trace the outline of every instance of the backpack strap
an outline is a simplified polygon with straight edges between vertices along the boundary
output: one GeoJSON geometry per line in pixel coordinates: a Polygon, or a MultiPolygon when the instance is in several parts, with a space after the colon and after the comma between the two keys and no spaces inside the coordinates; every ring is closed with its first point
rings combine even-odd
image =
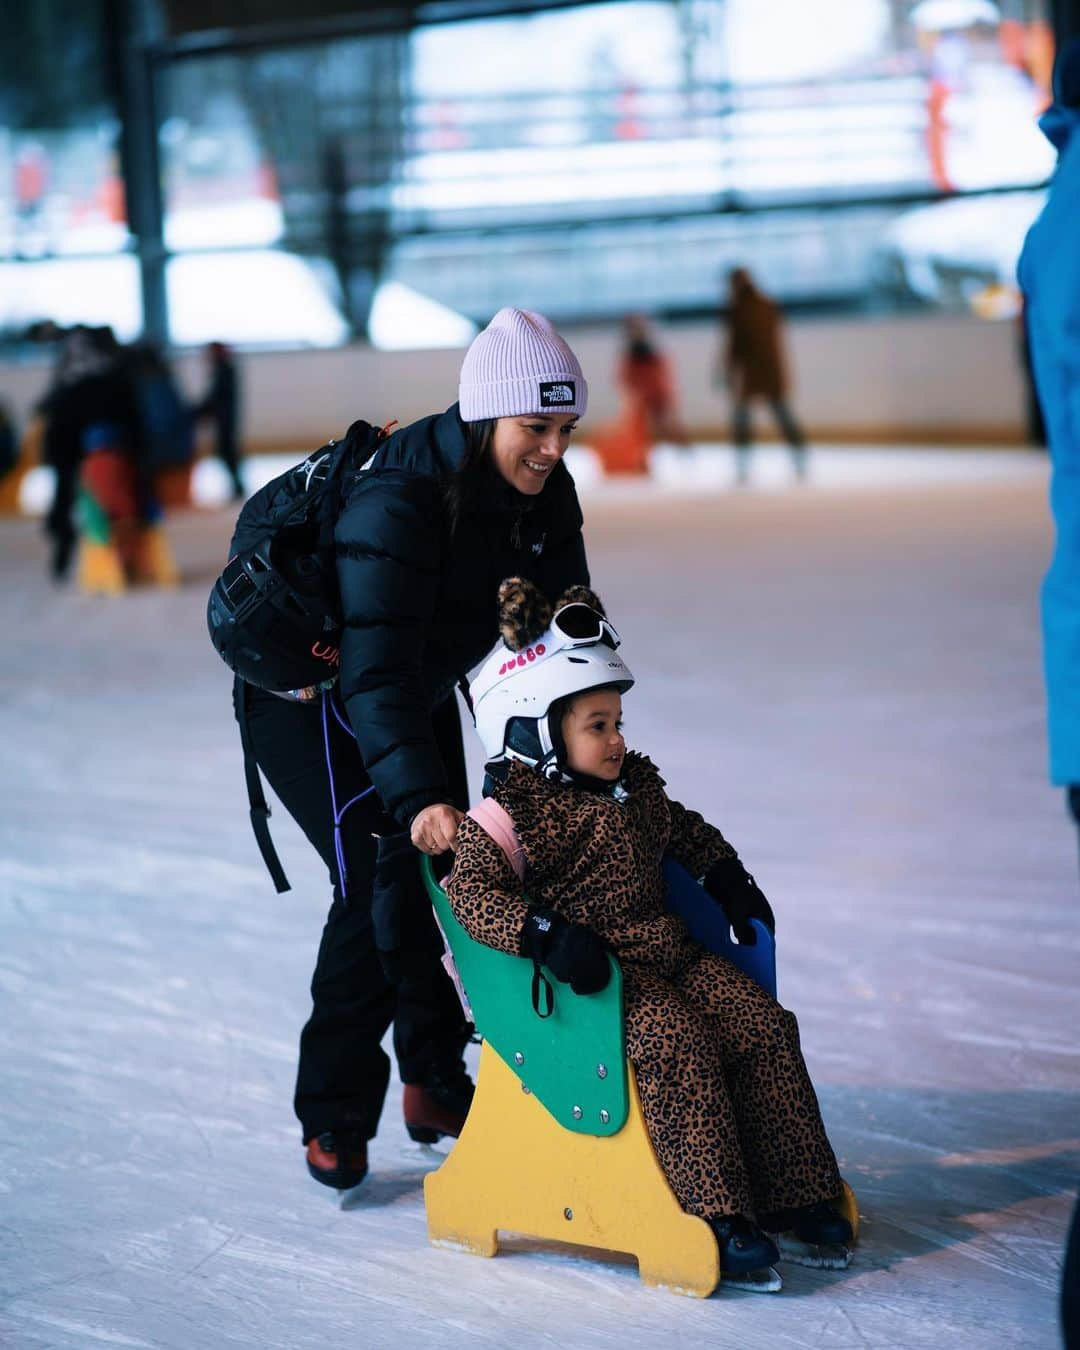
{"type": "Polygon", "coordinates": [[[235,682],[235,703],[242,744],[245,776],[248,794],[250,820],[261,855],[279,894],[289,890],[290,886],[271,839],[268,822],[271,811],[263,791],[248,722],[249,685],[237,675],[235,682]]]}
{"type": "MultiPolygon", "coordinates": [[[[525,854],[511,816],[493,797],[486,797],[467,812],[501,848],[518,879],[524,882],[525,868],[525,854]]],[[[541,1018],[550,1017],[554,1007],[554,993],[551,983],[543,973],[541,960],[534,956],[531,998],[534,1011],[541,1018]]]]}
{"type": "Polygon", "coordinates": [[[525,873],[525,858],[523,849],[510,814],[493,798],[488,796],[472,807],[468,813],[501,848],[518,879],[523,881],[525,873]]]}

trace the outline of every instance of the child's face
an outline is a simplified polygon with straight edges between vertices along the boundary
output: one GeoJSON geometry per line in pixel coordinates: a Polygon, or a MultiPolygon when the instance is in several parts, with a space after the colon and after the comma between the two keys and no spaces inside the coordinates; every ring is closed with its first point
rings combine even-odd
{"type": "Polygon", "coordinates": [[[621,696],[616,690],[607,689],[587,692],[578,697],[564,715],[561,728],[566,750],[568,766],[575,771],[608,781],[616,782],[621,771],[626,749],[621,729],[621,696]]]}

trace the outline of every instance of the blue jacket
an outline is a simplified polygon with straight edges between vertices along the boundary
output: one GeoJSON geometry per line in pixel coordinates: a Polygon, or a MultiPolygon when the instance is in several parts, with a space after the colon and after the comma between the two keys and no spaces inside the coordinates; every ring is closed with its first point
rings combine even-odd
{"type": "Polygon", "coordinates": [[[1060,154],[1046,206],[1027,235],[1017,272],[1026,300],[1026,324],[1036,384],[1045,420],[1052,463],[1050,498],[1056,529],[1056,547],[1041,591],[1051,782],[1062,786],[1080,783],[1080,107],[1054,105],[1039,123],[1060,154]]]}

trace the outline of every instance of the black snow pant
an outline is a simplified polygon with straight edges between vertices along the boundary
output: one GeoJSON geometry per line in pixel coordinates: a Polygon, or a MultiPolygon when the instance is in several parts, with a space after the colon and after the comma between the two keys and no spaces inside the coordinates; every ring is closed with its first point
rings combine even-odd
{"type": "MultiPolygon", "coordinates": [[[[788,444],[797,476],[802,480],[806,474],[806,441],[804,433],[794,418],[786,401],[781,398],[767,400],[774,417],[788,444]]],[[[736,452],[737,478],[740,484],[745,483],[748,477],[751,448],[751,416],[749,399],[738,399],[734,405],[733,416],[732,437],[736,452]]]]}
{"type": "Polygon", "coordinates": [[[43,524],[44,531],[51,541],[52,553],[50,564],[51,575],[57,580],[63,580],[69,572],[77,540],[77,535],[73,517],[74,505],[78,489],[79,463],[57,464],[54,495],[43,524]]]}
{"type": "MultiPolygon", "coordinates": [[[[335,857],[332,810],[320,704],[291,702],[248,686],[248,725],[257,762],[272,788],[329,868],[335,894],[322,935],[311,985],[313,1011],[302,1032],[294,1106],[302,1126],[304,1142],[325,1131],[347,1126],[370,1138],[375,1136],[389,1078],[390,1062],[379,1043],[393,1021],[393,1042],[402,1082],[423,1084],[457,1066],[470,1032],[452,984],[441,963],[437,933],[419,942],[395,985],[388,982],[377,953],[370,907],[377,845],[371,833],[382,811],[373,794],[346,811],[341,835],[348,890],[343,889],[335,857]]],[[[354,737],[330,718],[330,746],[339,808],[370,785],[354,737]]],[[[433,715],[437,739],[448,771],[454,804],[467,807],[464,759],[456,700],[451,696],[433,715]]]]}
{"type": "Polygon", "coordinates": [[[215,453],[222,462],[230,476],[234,497],[241,498],[246,495],[240,469],[237,429],[234,418],[218,416],[215,422],[215,453]]]}

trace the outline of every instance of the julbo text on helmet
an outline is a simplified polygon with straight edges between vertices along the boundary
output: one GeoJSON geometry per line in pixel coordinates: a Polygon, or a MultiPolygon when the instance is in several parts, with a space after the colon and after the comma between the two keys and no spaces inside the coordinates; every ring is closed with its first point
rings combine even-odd
{"type": "Polygon", "coordinates": [[[610,622],[587,604],[573,603],[557,611],[546,631],[519,652],[499,643],[470,684],[477,730],[489,760],[501,758],[518,760],[556,777],[563,768],[558,762],[561,734],[550,725],[549,711],[558,700],[602,686],[611,686],[624,694],[634,683],[633,675],[616,651],[620,640],[610,622]]]}

